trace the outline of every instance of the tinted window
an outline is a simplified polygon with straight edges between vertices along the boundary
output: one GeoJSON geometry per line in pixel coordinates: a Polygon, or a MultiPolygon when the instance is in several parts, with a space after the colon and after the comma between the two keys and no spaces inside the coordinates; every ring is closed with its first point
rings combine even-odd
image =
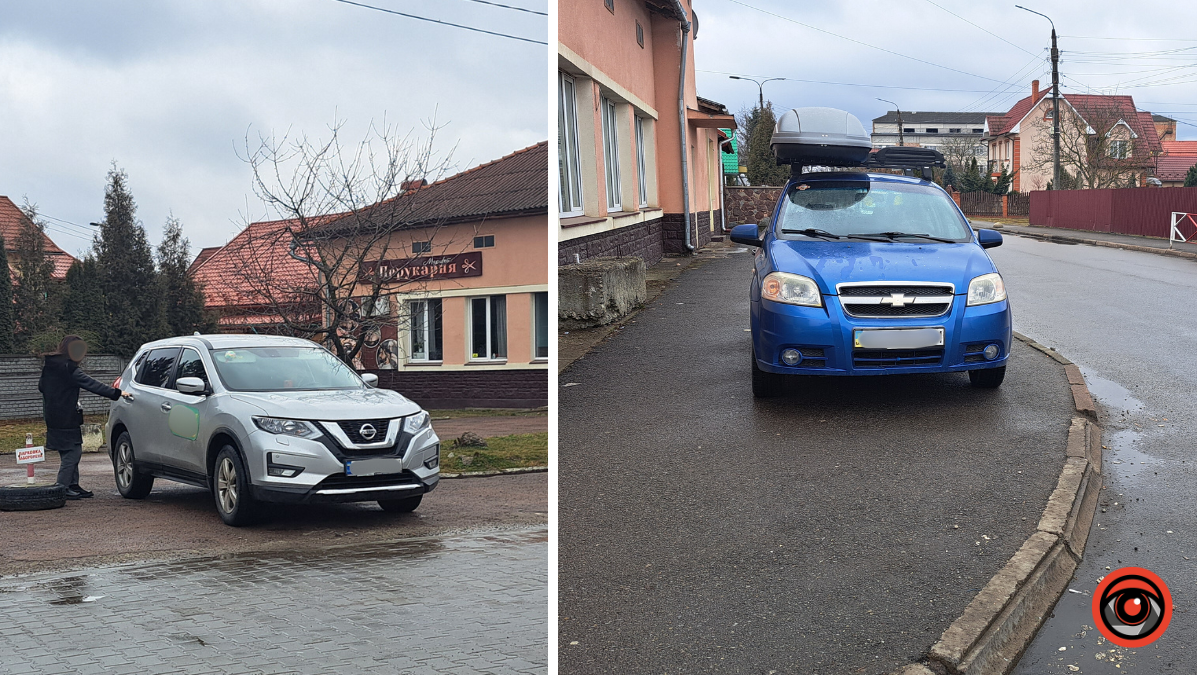
{"type": "Polygon", "coordinates": [[[189,377],[201,378],[207,385],[209,381],[202,359],[197,351],[190,349],[185,349],[182,353],[176,371],[176,383],[180,378],[189,377]]]}
{"type": "Polygon", "coordinates": [[[172,373],[172,369],[179,351],[178,347],[154,349],[150,352],[135,377],[135,381],[141,384],[158,387],[166,387],[172,373]]]}
{"type": "Polygon", "coordinates": [[[210,351],[217,372],[226,388],[238,391],[322,390],[327,389],[361,389],[364,385],[356,373],[325,349],[298,347],[256,347],[210,351]]]}

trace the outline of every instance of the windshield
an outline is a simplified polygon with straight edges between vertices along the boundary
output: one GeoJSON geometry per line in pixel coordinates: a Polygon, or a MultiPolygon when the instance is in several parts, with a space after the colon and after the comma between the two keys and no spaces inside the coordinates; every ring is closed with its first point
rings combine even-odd
{"type": "Polygon", "coordinates": [[[217,350],[211,352],[212,359],[223,384],[230,390],[241,391],[321,390],[356,389],[364,386],[357,374],[329,352],[317,347],[255,347],[217,350]]]}
{"type": "Polygon", "coordinates": [[[900,183],[881,183],[861,180],[849,181],[822,181],[796,183],[790,187],[779,216],[776,234],[785,238],[795,238],[800,230],[821,230],[822,234],[843,236],[850,235],[889,235],[903,239],[896,233],[919,234],[962,242],[972,240],[970,230],[948,196],[936,188],[900,183]]]}

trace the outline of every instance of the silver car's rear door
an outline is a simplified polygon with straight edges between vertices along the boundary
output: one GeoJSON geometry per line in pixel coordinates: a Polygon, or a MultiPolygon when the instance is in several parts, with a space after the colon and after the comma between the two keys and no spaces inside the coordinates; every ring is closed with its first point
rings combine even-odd
{"type": "Polygon", "coordinates": [[[161,462],[163,453],[169,442],[165,436],[169,435],[167,428],[166,391],[165,387],[172,377],[180,347],[167,347],[152,349],[135,375],[134,381],[129,387],[134,396],[134,401],[121,404],[127,406],[125,417],[134,448],[135,457],[138,461],[156,463],[161,462]]]}

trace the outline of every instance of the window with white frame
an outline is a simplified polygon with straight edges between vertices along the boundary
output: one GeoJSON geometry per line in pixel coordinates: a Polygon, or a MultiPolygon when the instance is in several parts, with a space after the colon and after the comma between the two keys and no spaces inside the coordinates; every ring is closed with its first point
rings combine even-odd
{"type": "Polygon", "coordinates": [[[469,335],[471,360],[502,360],[507,358],[507,333],[506,296],[502,295],[472,298],[469,303],[469,321],[470,331],[469,335]]]}
{"type": "Polygon", "coordinates": [[[604,97],[601,102],[602,115],[603,149],[604,154],[607,207],[609,211],[621,211],[620,175],[619,158],[617,135],[616,104],[604,97]]]}
{"type": "Polygon", "coordinates": [[[409,362],[440,362],[442,358],[442,299],[409,301],[409,362]]]}
{"type": "Polygon", "coordinates": [[[644,207],[648,206],[648,196],[646,176],[645,146],[644,137],[644,127],[645,121],[642,117],[635,116],[635,132],[636,142],[638,186],[638,200],[639,206],[644,207]]]}
{"type": "Polygon", "coordinates": [[[412,252],[415,254],[432,252],[432,241],[414,241],[412,244],[412,252]]]}
{"type": "Polygon", "coordinates": [[[538,360],[548,359],[549,344],[548,335],[548,292],[538,292],[533,294],[534,310],[533,314],[534,324],[534,358],[538,360]]]}
{"type": "Polygon", "coordinates": [[[1128,157],[1129,147],[1128,148],[1129,140],[1114,140],[1109,143],[1108,152],[1109,157],[1119,159],[1124,159],[1128,157]]]}
{"type": "Polygon", "coordinates": [[[560,167],[559,185],[560,189],[560,213],[571,214],[582,212],[582,181],[579,163],[578,130],[575,97],[575,80],[565,73],[559,72],[559,150],[558,154],[560,167]]]}

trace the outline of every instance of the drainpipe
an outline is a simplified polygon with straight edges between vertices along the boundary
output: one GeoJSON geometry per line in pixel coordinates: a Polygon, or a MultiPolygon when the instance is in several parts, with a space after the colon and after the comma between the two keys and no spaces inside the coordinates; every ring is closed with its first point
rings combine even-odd
{"type": "Polygon", "coordinates": [[[691,242],[689,179],[687,156],[687,129],[685,87],[686,81],[687,47],[691,27],[687,12],[683,6],[681,0],[674,0],[676,18],[680,21],[681,33],[680,76],[679,82],[678,101],[683,198],[684,233],[683,244],[688,252],[693,252],[696,248],[691,242]]]}

